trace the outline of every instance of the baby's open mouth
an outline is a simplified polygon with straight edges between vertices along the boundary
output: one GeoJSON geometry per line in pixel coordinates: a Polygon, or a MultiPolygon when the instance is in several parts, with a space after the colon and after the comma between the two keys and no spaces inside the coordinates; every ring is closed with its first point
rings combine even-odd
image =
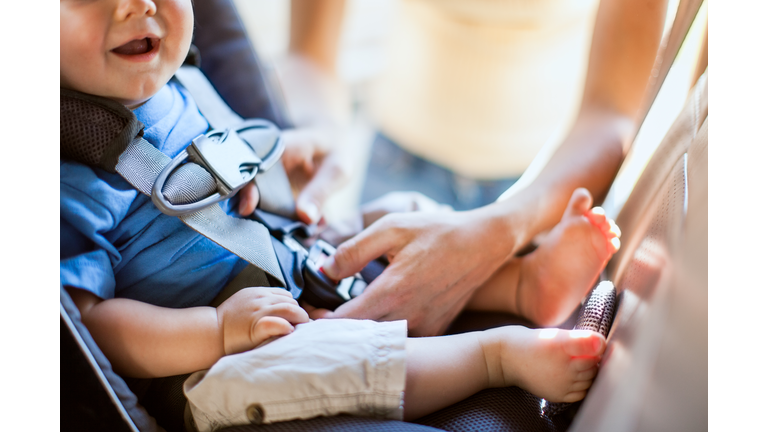
{"type": "Polygon", "coordinates": [[[133,40],[123,45],[113,49],[112,52],[123,55],[138,55],[145,54],[153,50],[160,40],[154,39],[148,37],[146,38],[133,40]]]}

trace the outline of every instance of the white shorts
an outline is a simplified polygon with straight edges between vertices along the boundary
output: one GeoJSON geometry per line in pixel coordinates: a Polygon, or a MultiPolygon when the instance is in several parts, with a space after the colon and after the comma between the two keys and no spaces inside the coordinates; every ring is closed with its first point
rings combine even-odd
{"type": "Polygon", "coordinates": [[[266,423],[333,415],[342,413],[380,418],[401,420],[403,413],[403,394],[405,386],[405,344],[407,336],[407,321],[383,322],[343,319],[325,319],[297,325],[294,332],[250,351],[221,358],[211,369],[194,373],[184,382],[184,391],[189,403],[189,411],[198,430],[204,432],[227,426],[251,423],[266,423]]]}

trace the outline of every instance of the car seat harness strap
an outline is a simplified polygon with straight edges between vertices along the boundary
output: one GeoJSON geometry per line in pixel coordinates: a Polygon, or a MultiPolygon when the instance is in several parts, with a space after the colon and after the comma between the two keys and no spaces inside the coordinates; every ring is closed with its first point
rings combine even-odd
{"type": "Polygon", "coordinates": [[[249,141],[258,141],[260,148],[270,144],[271,150],[262,160],[249,142],[239,137],[236,130],[212,131],[197,138],[198,146],[184,151],[174,161],[143,138],[143,126],[131,111],[114,101],[65,89],[60,89],[61,119],[61,157],[94,166],[119,174],[141,193],[150,196],[160,211],[177,217],[191,228],[268,274],[279,286],[286,287],[285,280],[273,248],[269,230],[257,221],[232,217],[226,214],[220,205],[212,205],[233,195],[257,174],[260,168],[275,164],[282,152],[282,146],[277,128],[269,122],[262,120],[243,122],[239,128],[247,128],[250,132],[249,141]],[[240,170],[237,159],[221,156],[219,149],[229,151],[236,149],[236,157],[245,157],[240,182],[232,176],[234,170],[240,170]]]}
{"type": "MultiPolygon", "coordinates": [[[[273,124],[265,120],[244,120],[230,108],[219,95],[200,69],[194,66],[184,65],[176,72],[175,77],[190,93],[195,101],[199,110],[213,128],[221,130],[237,130],[235,137],[240,137],[252,143],[258,155],[265,160],[262,167],[256,176],[249,179],[255,181],[260,193],[259,208],[293,219],[296,219],[295,205],[290,184],[282,164],[274,164],[282,154],[283,147],[280,141],[279,153],[272,150],[276,149],[269,140],[259,140],[259,129],[246,127],[254,122],[260,122],[260,124],[269,124],[273,130],[279,132],[273,124]],[[267,162],[267,155],[270,151],[277,156],[268,166],[264,166],[267,162]]],[[[228,158],[234,156],[228,151],[214,153],[228,158]]],[[[195,149],[205,145],[196,143],[200,137],[188,148],[195,149]]],[[[236,172],[231,175],[236,178],[236,172]]]]}
{"type": "Polygon", "coordinates": [[[60,88],[61,122],[60,154],[62,159],[70,159],[120,175],[140,192],[148,196],[161,212],[178,218],[188,226],[251,264],[224,289],[215,302],[221,302],[239,289],[248,286],[280,286],[289,290],[295,298],[302,298],[314,306],[332,309],[360,294],[371,280],[383,270],[383,266],[374,264],[367,271],[339,282],[330,280],[320,270],[323,259],[336,251],[331,245],[318,240],[308,250],[300,243],[313,235],[313,228],[296,221],[292,191],[280,159],[284,149],[279,130],[269,121],[258,119],[243,120],[223,102],[201,71],[191,66],[182,66],[176,77],[192,94],[202,113],[214,129],[194,139],[192,143],[172,159],[143,138],[143,125],[129,109],[114,101],[60,88]],[[218,203],[233,196],[250,181],[256,181],[260,194],[259,209],[249,218],[230,217],[218,203]]]}

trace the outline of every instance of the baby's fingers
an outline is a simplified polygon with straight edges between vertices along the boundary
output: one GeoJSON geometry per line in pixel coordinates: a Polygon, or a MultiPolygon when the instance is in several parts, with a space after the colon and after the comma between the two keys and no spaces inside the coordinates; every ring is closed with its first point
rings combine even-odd
{"type": "Polygon", "coordinates": [[[268,339],[275,337],[283,336],[292,333],[294,329],[294,326],[283,318],[272,316],[266,316],[259,319],[253,326],[251,330],[251,340],[254,346],[258,346],[259,345],[268,339]]]}
{"type": "Polygon", "coordinates": [[[309,321],[309,317],[306,311],[300,307],[296,303],[280,302],[265,307],[259,312],[264,316],[270,316],[282,318],[294,325],[307,322],[309,321]]]}
{"type": "Polygon", "coordinates": [[[248,216],[254,212],[260,198],[259,191],[254,182],[249,182],[240,190],[239,195],[240,200],[238,209],[238,213],[242,216],[248,216]]]}

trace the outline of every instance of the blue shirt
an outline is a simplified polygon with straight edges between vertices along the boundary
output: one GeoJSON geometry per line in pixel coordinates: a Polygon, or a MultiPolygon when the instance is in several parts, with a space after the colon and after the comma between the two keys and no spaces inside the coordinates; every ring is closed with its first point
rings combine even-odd
{"type": "MultiPolygon", "coordinates": [[[[129,298],[164,307],[189,307],[209,304],[227,282],[246,266],[246,262],[186,226],[177,218],[162,214],[152,203],[149,197],[139,193],[119,175],[71,161],[60,161],[60,275],[62,284],[87,290],[103,299],[118,297],[129,298]]],[[[168,156],[174,157],[196,137],[209,128],[187,90],[172,81],[134,112],[145,126],[144,138],[168,156]]]]}

